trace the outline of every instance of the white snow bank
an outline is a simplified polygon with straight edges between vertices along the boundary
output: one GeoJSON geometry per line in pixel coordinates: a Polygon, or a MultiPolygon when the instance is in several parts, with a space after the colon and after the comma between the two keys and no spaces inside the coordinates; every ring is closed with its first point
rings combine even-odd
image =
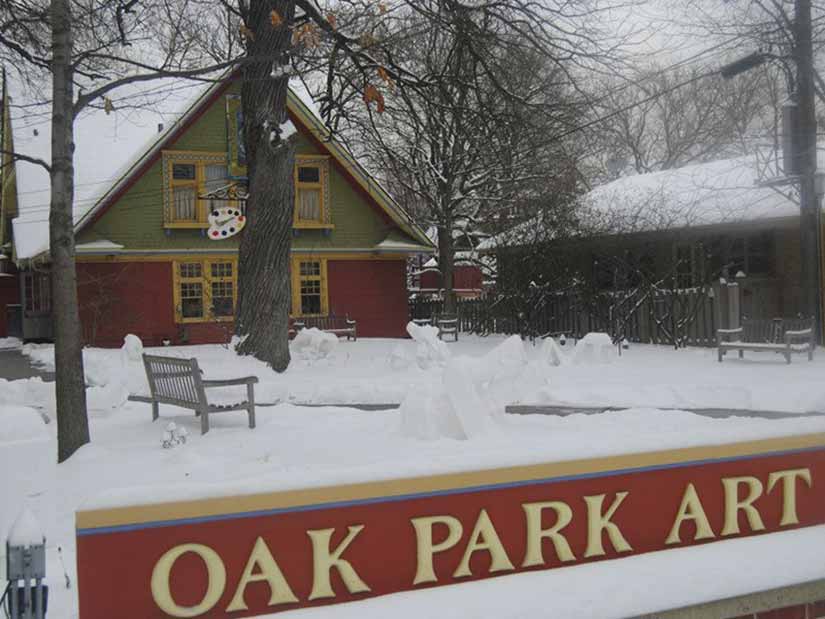
{"type": "Polygon", "coordinates": [[[50,435],[45,423],[39,412],[33,408],[19,405],[1,405],[0,410],[0,446],[13,442],[37,440],[48,440],[50,435]]]}
{"type": "MultiPolygon", "coordinates": [[[[18,516],[20,508],[29,500],[44,493],[52,486],[56,459],[56,447],[50,431],[38,411],[30,407],[0,404],[0,478],[0,581],[5,573],[5,540],[14,520],[18,516]]],[[[27,383],[31,381],[15,381],[12,385],[16,383],[27,383]]]]}
{"type": "Polygon", "coordinates": [[[291,350],[298,356],[305,359],[320,359],[328,357],[336,348],[338,344],[338,337],[334,334],[321,331],[316,327],[300,329],[291,343],[291,350]]]}
{"type": "Polygon", "coordinates": [[[121,349],[126,361],[137,362],[141,362],[144,348],[142,342],[139,337],[132,334],[127,334],[124,339],[124,343],[121,349]]]}
{"type": "Polygon", "coordinates": [[[32,546],[44,543],[44,533],[39,521],[29,507],[24,507],[15,521],[10,530],[8,536],[8,542],[10,546],[32,546]]]}
{"type": "Polygon", "coordinates": [[[9,350],[18,349],[22,347],[22,342],[20,339],[12,337],[5,337],[0,339],[0,350],[9,350]]]}
{"type": "Polygon", "coordinates": [[[577,364],[605,364],[610,363],[616,358],[616,350],[611,338],[607,333],[587,333],[583,338],[578,341],[573,352],[573,361],[577,364]]]}

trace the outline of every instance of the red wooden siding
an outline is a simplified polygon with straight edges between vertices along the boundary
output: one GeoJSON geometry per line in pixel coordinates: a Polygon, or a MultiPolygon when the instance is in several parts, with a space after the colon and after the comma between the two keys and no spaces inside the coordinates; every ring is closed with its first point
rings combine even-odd
{"type": "MultiPolygon", "coordinates": [[[[134,333],[148,346],[160,346],[165,338],[175,344],[227,343],[234,331],[232,322],[213,322],[178,324],[174,320],[172,262],[115,262],[109,263],[78,263],[78,289],[81,319],[86,344],[102,347],[121,347],[125,334],[134,333]]],[[[358,335],[369,337],[404,337],[407,318],[407,308],[404,261],[330,261],[328,265],[329,310],[336,315],[348,315],[358,321],[358,335]]]]}
{"type": "Polygon", "coordinates": [[[19,291],[19,279],[15,270],[13,275],[0,275],[0,337],[8,337],[7,310],[7,304],[20,304],[19,291]]]}
{"type": "Polygon", "coordinates": [[[408,314],[405,261],[334,260],[329,259],[327,267],[330,312],[336,315],[346,315],[357,321],[358,337],[405,337],[408,314]]]}
{"type": "MultiPolygon", "coordinates": [[[[483,281],[481,271],[479,267],[471,265],[459,265],[454,268],[454,282],[453,286],[455,290],[481,290],[483,281]]],[[[441,288],[441,275],[439,271],[435,270],[429,270],[422,273],[420,277],[420,289],[435,289],[437,290],[441,288]]]]}
{"type": "Polygon", "coordinates": [[[131,332],[141,338],[146,345],[161,345],[163,338],[176,339],[177,327],[174,321],[172,295],[172,276],[171,263],[157,262],[119,262],[115,263],[81,263],[77,264],[79,306],[85,341],[90,345],[108,347],[120,347],[123,343],[123,337],[131,332]]]}

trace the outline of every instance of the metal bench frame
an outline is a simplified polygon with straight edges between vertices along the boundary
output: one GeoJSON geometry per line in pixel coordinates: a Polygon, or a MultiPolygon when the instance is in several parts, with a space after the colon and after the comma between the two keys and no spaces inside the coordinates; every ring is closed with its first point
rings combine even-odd
{"type": "Polygon", "coordinates": [[[741,327],[733,329],[717,329],[718,361],[722,362],[724,356],[728,351],[736,350],[740,359],[744,357],[744,351],[761,352],[773,352],[781,354],[785,357],[787,365],[791,363],[791,354],[808,354],[808,361],[812,361],[815,347],[815,340],[812,321],[805,319],[793,319],[786,321],[782,319],[768,320],[744,320],[741,327]],[[752,333],[757,331],[762,336],[752,337],[750,341],[744,339],[746,329],[752,333]],[[795,326],[811,325],[806,328],[798,329],[785,329],[788,322],[795,326]]]}
{"type": "Polygon", "coordinates": [[[355,320],[350,320],[348,316],[324,315],[326,316],[310,316],[298,318],[293,321],[293,328],[296,333],[303,328],[317,328],[322,331],[340,336],[346,336],[348,341],[350,340],[357,341],[357,324],[355,320]]]}
{"type": "Polygon", "coordinates": [[[250,428],[255,428],[255,413],[254,384],[258,382],[258,378],[254,376],[222,380],[203,380],[197,360],[193,358],[187,359],[143,354],[143,360],[151,396],[129,396],[129,400],[151,403],[153,422],[159,418],[159,404],[169,404],[192,410],[201,418],[201,435],[209,431],[209,415],[213,413],[246,410],[248,414],[250,428]],[[225,406],[209,404],[206,395],[206,388],[247,385],[247,400],[239,403],[225,406]]]}

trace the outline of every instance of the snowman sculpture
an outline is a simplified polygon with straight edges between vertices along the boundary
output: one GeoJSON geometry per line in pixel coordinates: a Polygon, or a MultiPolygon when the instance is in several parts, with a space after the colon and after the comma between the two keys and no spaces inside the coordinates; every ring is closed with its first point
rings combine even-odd
{"type": "Polygon", "coordinates": [[[221,240],[235,235],[243,229],[246,221],[245,217],[240,210],[234,207],[222,207],[212,209],[208,217],[209,227],[207,234],[211,240],[221,240]]]}

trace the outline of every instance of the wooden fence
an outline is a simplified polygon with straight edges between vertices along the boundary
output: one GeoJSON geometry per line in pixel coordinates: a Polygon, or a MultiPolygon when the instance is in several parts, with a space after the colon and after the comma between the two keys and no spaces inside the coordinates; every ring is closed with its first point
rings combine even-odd
{"type": "MultiPolygon", "coordinates": [[[[680,345],[714,346],[716,342],[716,329],[721,327],[719,297],[727,292],[724,287],[715,287],[670,291],[660,291],[642,298],[620,292],[604,293],[588,298],[575,294],[546,294],[532,298],[484,298],[458,301],[459,328],[462,332],[481,334],[519,334],[526,338],[562,335],[578,338],[589,332],[607,332],[616,342],[625,338],[632,342],[680,345]]],[[[442,312],[443,304],[441,300],[415,299],[410,302],[410,319],[431,319],[442,312]]]]}

